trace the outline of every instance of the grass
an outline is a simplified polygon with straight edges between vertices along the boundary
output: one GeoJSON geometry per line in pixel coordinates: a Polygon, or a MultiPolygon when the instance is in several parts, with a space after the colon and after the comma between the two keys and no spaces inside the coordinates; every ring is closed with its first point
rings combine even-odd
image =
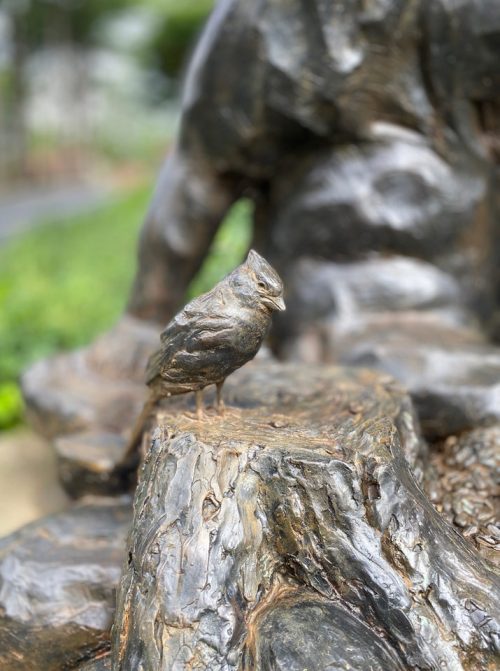
{"type": "MultiPolygon", "coordinates": [[[[22,404],[17,380],[22,370],[36,359],[50,355],[57,351],[84,345],[113,324],[124,309],[129,287],[135,270],[135,252],[138,234],[150,196],[149,189],[139,188],[92,212],[69,219],[51,221],[0,249],[0,429],[10,427],[21,420],[22,404]]],[[[231,211],[219,230],[206,261],[188,291],[189,297],[207,290],[242,259],[250,241],[251,213],[249,204],[242,200],[231,211]]]]}

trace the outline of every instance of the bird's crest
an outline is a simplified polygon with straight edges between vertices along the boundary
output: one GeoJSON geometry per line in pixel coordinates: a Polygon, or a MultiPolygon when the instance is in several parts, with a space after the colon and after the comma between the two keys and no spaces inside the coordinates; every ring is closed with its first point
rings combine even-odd
{"type": "Polygon", "coordinates": [[[280,295],[283,290],[283,284],[281,279],[277,273],[269,263],[261,256],[255,250],[251,249],[248,254],[246,261],[246,264],[253,273],[257,281],[260,279],[264,279],[271,292],[276,295],[280,295]]]}

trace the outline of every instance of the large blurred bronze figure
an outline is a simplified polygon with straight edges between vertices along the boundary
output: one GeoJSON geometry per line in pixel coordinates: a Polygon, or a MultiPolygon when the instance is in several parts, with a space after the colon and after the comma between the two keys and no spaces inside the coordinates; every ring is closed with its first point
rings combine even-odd
{"type": "MultiPolygon", "coordinates": [[[[347,2],[343,0],[267,0],[255,4],[239,0],[219,1],[198,44],[186,77],[181,128],[176,145],[164,164],[140,240],[138,269],[126,316],[113,331],[84,352],[36,366],[23,380],[30,415],[48,435],[97,425],[105,405],[117,378],[140,378],[158,327],[147,330],[146,323],[164,326],[182,305],[187,287],[203,261],[217,228],[231,205],[243,195],[251,198],[255,204],[253,246],[273,263],[286,283],[288,311],[274,331],[272,347],[281,358],[359,362],[389,369],[413,389],[419,387],[425,420],[441,434],[483,421],[443,407],[446,426],[440,428],[428,414],[427,389],[435,385],[429,348],[446,341],[446,351],[483,342],[494,329],[499,293],[499,228],[494,195],[497,177],[500,70],[500,9],[495,0],[453,2],[418,0],[347,2]],[[392,351],[380,351],[382,332],[390,337],[392,351]],[[88,395],[96,375],[102,379],[88,395]]],[[[441,383],[456,371],[452,361],[440,373],[441,383]]],[[[471,353],[470,374],[480,366],[481,354],[471,353]]],[[[496,369],[500,364],[496,349],[492,354],[496,369]]]]}

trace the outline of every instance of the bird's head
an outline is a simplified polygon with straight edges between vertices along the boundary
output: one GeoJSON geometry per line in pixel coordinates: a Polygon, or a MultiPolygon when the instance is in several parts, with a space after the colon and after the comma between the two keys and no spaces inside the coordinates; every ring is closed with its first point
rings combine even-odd
{"type": "Polygon", "coordinates": [[[281,311],[285,310],[285,305],[283,297],[283,282],[277,273],[267,261],[254,250],[250,250],[244,265],[246,272],[251,280],[253,292],[259,302],[272,311],[277,310],[281,311]]]}

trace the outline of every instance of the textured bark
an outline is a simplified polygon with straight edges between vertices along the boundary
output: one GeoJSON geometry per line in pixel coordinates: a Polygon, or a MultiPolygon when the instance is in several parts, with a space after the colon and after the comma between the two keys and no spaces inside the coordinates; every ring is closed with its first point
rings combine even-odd
{"type": "Polygon", "coordinates": [[[126,537],[131,518],[130,501],[96,499],[76,506],[67,511],[34,522],[0,541],[0,668],[4,671],[59,671],[72,668],[80,661],[109,648],[109,636],[115,604],[115,591],[119,578],[126,537]]]}
{"type": "Polygon", "coordinates": [[[140,475],[126,565],[120,586],[113,636],[113,671],[209,670],[316,670],[328,668],[433,669],[492,669],[500,634],[500,580],[492,565],[480,557],[435,510],[418,484],[425,450],[418,433],[410,400],[391,378],[367,371],[255,364],[234,375],[228,399],[241,407],[228,409],[226,416],[197,422],[191,415],[171,410],[161,421],[140,475]]]}
{"type": "Polygon", "coordinates": [[[459,437],[451,436],[441,445],[435,447],[430,456],[430,464],[425,472],[425,488],[431,500],[448,521],[454,524],[469,541],[473,543],[480,554],[500,568],[500,425],[462,433],[459,437]]]}

